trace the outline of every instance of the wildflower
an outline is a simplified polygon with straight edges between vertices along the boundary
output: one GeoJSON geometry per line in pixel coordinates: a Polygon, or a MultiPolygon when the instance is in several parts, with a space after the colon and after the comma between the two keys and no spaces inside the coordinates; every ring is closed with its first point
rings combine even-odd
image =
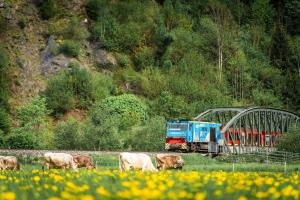
{"type": "Polygon", "coordinates": [[[11,192],[5,192],[0,194],[0,199],[3,200],[12,200],[16,199],[16,197],[15,193],[11,192]]]}

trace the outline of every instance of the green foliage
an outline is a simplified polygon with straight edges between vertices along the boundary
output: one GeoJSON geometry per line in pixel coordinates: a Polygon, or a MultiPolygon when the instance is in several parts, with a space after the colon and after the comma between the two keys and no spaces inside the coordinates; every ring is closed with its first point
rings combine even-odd
{"type": "Polygon", "coordinates": [[[40,14],[43,19],[47,20],[55,16],[57,11],[57,7],[55,1],[56,0],[43,0],[40,6],[40,14]]]}
{"type": "Polygon", "coordinates": [[[126,129],[126,128],[140,123],[145,121],[148,117],[147,111],[147,107],[139,98],[134,95],[130,94],[124,94],[122,95],[109,97],[105,99],[99,104],[99,108],[95,111],[96,117],[98,113],[102,112],[106,113],[114,118],[115,120],[120,121],[120,125],[121,127],[126,129]]]}
{"type": "Polygon", "coordinates": [[[46,99],[41,97],[36,97],[28,104],[17,108],[16,112],[17,116],[16,120],[22,128],[23,127],[34,127],[36,128],[44,124],[47,116],[50,112],[47,108],[46,105],[46,99]]]}
{"type": "Polygon", "coordinates": [[[164,118],[160,116],[154,116],[153,118],[149,119],[145,125],[136,129],[131,130],[129,130],[134,132],[134,134],[131,134],[127,133],[127,135],[132,135],[128,140],[124,142],[124,148],[133,150],[144,151],[162,151],[164,150],[165,134],[166,128],[165,124],[166,122],[164,118]],[[142,140],[139,138],[143,138],[142,140]]]}
{"type": "Polygon", "coordinates": [[[87,0],[86,9],[87,14],[91,19],[96,20],[98,20],[99,19],[107,14],[107,9],[105,9],[106,6],[108,2],[105,0],[89,0],[88,2],[87,0]]]}
{"type": "Polygon", "coordinates": [[[140,49],[136,52],[135,57],[135,61],[136,67],[138,70],[147,68],[148,67],[154,66],[154,54],[153,50],[147,47],[140,49]]]}
{"type": "Polygon", "coordinates": [[[16,129],[15,131],[6,138],[5,143],[6,148],[17,149],[38,149],[40,145],[40,141],[38,140],[36,136],[29,131],[29,132],[23,129],[16,129]]]}
{"type": "Polygon", "coordinates": [[[92,90],[91,93],[95,102],[99,102],[112,94],[114,94],[116,89],[113,78],[109,75],[99,74],[93,74],[91,81],[92,86],[92,90]]]}
{"type": "Polygon", "coordinates": [[[6,134],[10,132],[10,128],[11,124],[10,121],[10,117],[6,111],[4,109],[0,108],[0,131],[2,134],[6,134]]]}
{"type": "Polygon", "coordinates": [[[254,103],[254,105],[263,106],[268,106],[276,108],[282,108],[282,103],[279,98],[275,96],[272,90],[265,90],[255,89],[252,91],[252,95],[251,97],[254,103]]]}
{"type": "Polygon", "coordinates": [[[36,97],[29,103],[23,106],[17,108],[16,112],[17,116],[16,120],[19,124],[19,127],[13,129],[11,134],[8,134],[5,140],[5,144],[10,148],[23,149],[36,149],[48,147],[49,148],[50,141],[44,141],[49,138],[46,137],[49,132],[47,122],[47,117],[50,112],[46,107],[46,100],[40,97],[36,97]]]}
{"type": "Polygon", "coordinates": [[[85,124],[83,128],[83,148],[87,149],[100,150],[120,150],[121,148],[121,136],[118,132],[119,129],[118,129],[120,121],[114,116],[110,115],[98,109],[99,110],[94,110],[90,117],[85,124]]]}
{"type": "Polygon", "coordinates": [[[59,122],[56,126],[54,130],[54,143],[56,147],[56,148],[65,150],[78,149],[79,149],[81,140],[80,133],[80,129],[79,125],[76,120],[72,119],[65,122],[59,122]]]}
{"type": "Polygon", "coordinates": [[[156,101],[152,107],[153,107],[154,112],[160,115],[165,117],[167,119],[177,118],[184,117],[186,114],[186,103],[182,97],[173,95],[169,92],[167,91],[163,91],[156,101]]]}
{"type": "Polygon", "coordinates": [[[83,24],[80,23],[80,18],[76,17],[72,17],[65,30],[63,30],[63,35],[65,39],[71,40],[79,42],[81,42],[88,38],[89,37],[89,33],[83,24]]]}
{"type": "Polygon", "coordinates": [[[299,126],[292,127],[286,135],[281,138],[277,146],[278,150],[281,150],[291,152],[300,153],[300,142],[299,144],[300,136],[299,132],[300,128],[300,125],[297,125],[299,126]]]}
{"type": "Polygon", "coordinates": [[[81,44],[78,42],[71,40],[65,40],[61,46],[60,49],[61,52],[68,56],[73,57],[78,57],[80,53],[81,48],[81,44]]]}
{"type": "Polygon", "coordinates": [[[48,108],[52,109],[54,115],[58,117],[59,115],[68,111],[75,107],[79,108],[83,108],[85,109],[89,107],[91,103],[94,99],[92,92],[93,91],[93,87],[90,73],[84,69],[81,69],[79,65],[73,62],[68,69],[62,71],[57,75],[50,79],[44,92],[46,99],[48,108]]]}
{"type": "Polygon", "coordinates": [[[0,47],[0,69],[1,71],[5,69],[7,66],[9,62],[9,59],[7,54],[4,48],[0,47]]]}

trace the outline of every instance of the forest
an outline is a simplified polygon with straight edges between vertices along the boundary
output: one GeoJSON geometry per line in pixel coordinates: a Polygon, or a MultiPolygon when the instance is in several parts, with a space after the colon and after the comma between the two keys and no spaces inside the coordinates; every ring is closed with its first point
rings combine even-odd
{"type": "Polygon", "coordinates": [[[264,106],[288,110],[300,115],[300,0],[158,0],[147,1],[129,0],[89,0],[85,1],[49,0],[30,1],[20,0],[7,0],[0,7],[0,147],[18,149],[79,149],[102,150],[146,150],[156,151],[164,148],[165,128],[166,121],[172,119],[190,119],[206,109],[227,106],[247,107],[254,106],[264,106]],[[70,60],[67,66],[45,76],[41,69],[41,52],[46,52],[49,58],[63,57],[70,60]],[[36,52],[30,57],[22,55],[21,47],[38,37],[42,38],[36,52]],[[99,57],[94,55],[105,55],[107,62],[98,62],[99,57]],[[37,89],[27,86],[30,78],[37,89]],[[49,44],[50,37],[54,38],[52,48],[49,44]],[[23,36],[25,43],[18,42],[23,36]],[[24,12],[29,9],[36,12],[24,12]]]}

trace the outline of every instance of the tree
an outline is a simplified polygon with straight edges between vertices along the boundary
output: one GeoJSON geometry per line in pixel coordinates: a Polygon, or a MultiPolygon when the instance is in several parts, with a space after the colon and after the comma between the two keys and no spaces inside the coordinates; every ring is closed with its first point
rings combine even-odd
{"type": "Polygon", "coordinates": [[[81,144],[82,139],[80,135],[80,127],[76,120],[72,119],[69,120],[65,122],[59,122],[56,126],[54,130],[54,142],[55,146],[59,149],[70,150],[79,149],[81,144]]]}
{"type": "Polygon", "coordinates": [[[221,3],[220,1],[214,0],[210,0],[209,3],[209,7],[210,13],[214,21],[217,25],[216,31],[217,45],[217,53],[219,73],[219,77],[220,81],[222,80],[223,66],[223,56],[224,46],[225,44],[224,39],[227,27],[228,28],[229,28],[230,14],[225,4],[221,3]]]}
{"type": "Polygon", "coordinates": [[[300,142],[299,144],[300,136],[300,125],[293,127],[292,126],[288,133],[284,136],[280,140],[277,146],[278,150],[281,150],[291,152],[300,153],[300,142]]]}

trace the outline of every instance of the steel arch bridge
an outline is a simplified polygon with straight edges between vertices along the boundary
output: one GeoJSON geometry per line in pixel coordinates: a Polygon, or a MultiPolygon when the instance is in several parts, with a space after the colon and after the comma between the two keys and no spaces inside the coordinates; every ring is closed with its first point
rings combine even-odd
{"type": "Polygon", "coordinates": [[[224,138],[223,152],[230,153],[241,153],[252,152],[260,148],[270,148],[274,149],[279,138],[280,138],[286,135],[289,129],[299,123],[300,125],[300,118],[297,114],[284,110],[265,107],[251,107],[247,108],[233,107],[221,107],[219,108],[210,109],[199,114],[194,120],[199,121],[217,122],[222,124],[221,128],[224,138]]]}

